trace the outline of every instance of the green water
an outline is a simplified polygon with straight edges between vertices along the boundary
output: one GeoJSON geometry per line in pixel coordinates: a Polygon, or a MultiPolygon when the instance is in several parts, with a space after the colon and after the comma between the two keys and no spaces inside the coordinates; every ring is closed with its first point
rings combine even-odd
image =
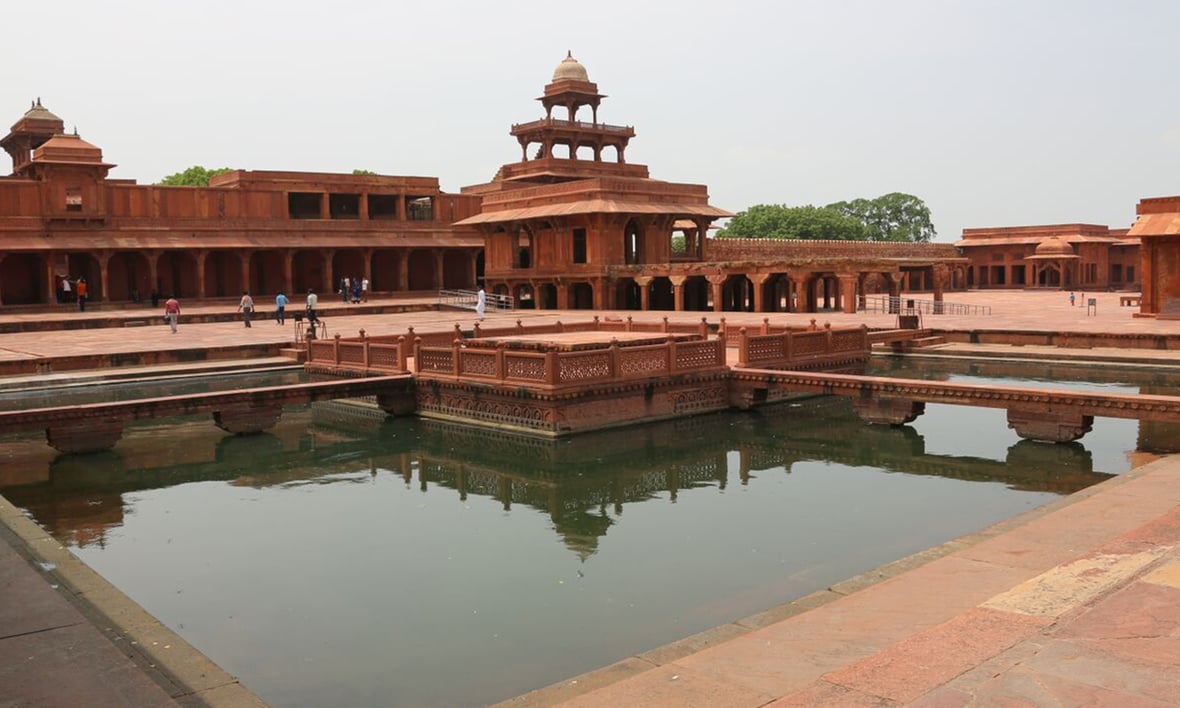
{"type": "Polygon", "coordinates": [[[385,421],[341,403],[289,410],[271,435],[227,437],[204,418],[131,426],[114,451],[94,456],[56,456],[39,437],[5,438],[0,451],[0,492],[32,515],[77,555],[274,706],[465,706],[494,702],[600,667],[650,648],[787,602],[879,565],[974,531],[1126,470],[1135,442],[1134,422],[1118,421],[1069,446],[1021,442],[1006,428],[1003,411],[933,406],[910,427],[865,427],[842,399],[819,399],[754,412],[712,415],[551,442],[409,419],[385,421]]]}

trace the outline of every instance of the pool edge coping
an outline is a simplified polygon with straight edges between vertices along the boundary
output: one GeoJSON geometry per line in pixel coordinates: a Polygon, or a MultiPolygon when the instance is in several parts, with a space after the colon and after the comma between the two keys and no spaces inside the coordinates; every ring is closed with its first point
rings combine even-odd
{"type": "Polygon", "coordinates": [[[266,702],[240,683],[238,679],[218,665],[85,563],[2,495],[0,495],[0,524],[8,537],[0,540],[10,542],[17,554],[30,561],[50,586],[49,591],[59,593],[119,651],[180,704],[208,706],[212,708],[235,708],[245,706],[267,706],[266,702]]]}

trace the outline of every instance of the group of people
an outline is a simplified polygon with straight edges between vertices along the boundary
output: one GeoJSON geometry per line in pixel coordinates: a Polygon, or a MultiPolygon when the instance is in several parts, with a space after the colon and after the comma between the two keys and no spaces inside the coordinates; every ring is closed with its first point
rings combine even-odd
{"type": "Polygon", "coordinates": [[[88,294],[88,286],[85,278],[80,278],[72,282],[68,276],[58,278],[56,291],[58,303],[63,304],[71,303],[76,301],[80,312],[85,310],[88,294]]]}
{"type": "MultiPolygon", "coordinates": [[[[164,305],[164,314],[165,320],[170,326],[172,333],[176,333],[178,329],[178,319],[181,311],[179,302],[174,295],[168,298],[164,305]]],[[[242,313],[244,326],[248,328],[252,327],[252,316],[255,310],[254,300],[248,291],[243,291],[237,310],[242,313]]],[[[318,297],[313,289],[308,289],[305,305],[306,315],[308,322],[314,324],[317,320],[318,297]]],[[[285,324],[286,318],[286,309],[290,302],[289,298],[280,291],[276,296],[275,301],[276,312],[275,314],[276,324],[281,325],[285,324]]]]}
{"type": "Polygon", "coordinates": [[[342,297],[344,303],[358,304],[362,302],[367,302],[368,294],[370,287],[370,282],[368,278],[353,278],[343,277],[340,282],[340,286],[338,292],[342,297]]]}
{"type": "MultiPolygon", "coordinates": [[[[369,279],[352,280],[345,278],[342,282],[342,292],[346,288],[351,288],[349,292],[353,298],[352,303],[367,302],[369,279]]],[[[180,310],[179,302],[174,295],[168,298],[164,305],[164,314],[166,322],[170,325],[172,333],[177,333],[180,310]]],[[[244,326],[248,328],[252,327],[252,316],[255,310],[254,300],[248,291],[243,291],[237,310],[242,313],[244,326]]],[[[318,297],[313,289],[308,289],[305,304],[305,311],[308,322],[313,325],[317,322],[318,297]]],[[[283,325],[286,320],[286,309],[291,301],[284,293],[280,292],[275,297],[275,314],[276,324],[283,325]]],[[[485,316],[487,297],[485,290],[481,285],[477,295],[476,310],[478,317],[482,320],[485,316]]],[[[80,308],[84,310],[85,288],[85,279],[79,279],[77,288],[80,308]]]]}

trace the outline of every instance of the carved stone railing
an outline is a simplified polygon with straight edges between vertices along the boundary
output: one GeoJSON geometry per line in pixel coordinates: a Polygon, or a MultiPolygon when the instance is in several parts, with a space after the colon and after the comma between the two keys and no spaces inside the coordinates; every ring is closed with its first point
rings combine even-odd
{"type": "Polygon", "coordinates": [[[635,322],[629,317],[622,319],[601,319],[597,316],[588,321],[525,326],[518,319],[514,326],[486,328],[476,323],[468,336],[457,323],[452,330],[417,334],[412,326],[403,334],[371,336],[361,329],[358,337],[348,338],[337,335],[330,339],[312,340],[308,341],[307,368],[316,372],[346,375],[389,373],[405,373],[410,371],[409,359],[415,355],[414,347],[420,344],[428,350],[451,347],[453,342],[460,340],[467,341],[497,337],[586,331],[621,332],[647,332],[671,334],[696,334],[703,338],[709,335],[709,323],[703,318],[697,323],[670,323],[666,317],[659,322],[635,322]]]}
{"type": "Polygon", "coordinates": [[[736,339],[738,347],[738,366],[766,369],[790,369],[866,360],[870,353],[869,333],[866,327],[833,330],[830,324],[825,324],[822,329],[792,330],[771,333],[764,322],[761,332],[751,332],[745,328],[739,329],[736,339]]]}
{"type": "Polygon", "coordinates": [[[533,343],[528,349],[516,348],[505,342],[498,342],[493,346],[478,346],[471,340],[456,340],[448,347],[431,347],[418,344],[415,349],[415,372],[419,379],[443,378],[466,381],[480,381],[547,389],[574,388],[592,384],[620,382],[686,373],[699,373],[724,370],[726,366],[725,337],[707,339],[695,334],[685,335],[670,334],[657,344],[646,338],[637,343],[613,339],[608,342],[582,345],[573,350],[554,343],[533,343]]]}

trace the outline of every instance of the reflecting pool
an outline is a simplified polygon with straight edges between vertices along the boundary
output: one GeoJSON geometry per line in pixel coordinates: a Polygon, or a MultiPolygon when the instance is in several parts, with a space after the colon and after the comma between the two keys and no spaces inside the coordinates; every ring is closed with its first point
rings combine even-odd
{"type": "Polygon", "coordinates": [[[717,414],[548,442],[415,419],[379,420],[374,411],[340,403],[290,409],[272,434],[228,437],[203,417],[130,425],[115,450],[91,456],[58,456],[37,436],[0,438],[0,493],[26,510],[84,561],[275,706],[484,705],[581,673],[681,637],[773,607],[890,561],[972,532],[1128,469],[1137,442],[1133,423],[1092,433],[1079,443],[1052,446],[1017,440],[999,411],[934,405],[910,427],[865,427],[844,399],[813,399],[747,413],[717,414]]]}

